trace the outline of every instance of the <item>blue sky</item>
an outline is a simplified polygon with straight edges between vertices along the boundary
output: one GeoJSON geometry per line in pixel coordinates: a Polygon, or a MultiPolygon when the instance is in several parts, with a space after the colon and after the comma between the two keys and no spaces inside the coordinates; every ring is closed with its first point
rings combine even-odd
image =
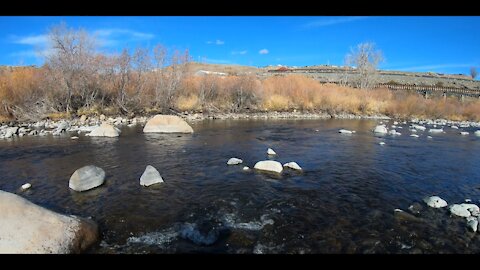
{"type": "Polygon", "coordinates": [[[132,48],[139,46],[152,47],[159,43],[171,48],[188,49],[194,61],[202,61],[210,63],[235,64],[256,66],[277,65],[299,66],[325,64],[342,65],[345,57],[352,47],[361,42],[374,42],[385,56],[385,60],[379,67],[383,69],[411,71],[431,71],[443,73],[468,74],[471,66],[480,67],[480,16],[470,17],[455,16],[449,17],[429,16],[425,17],[375,16],[330,16],[322,17],[300,16],[282,16],[210,17],[206,16],[184,17],[123,17],[117,16],[103,17],[19,17],[0,17],[0,65],[17,65],[42,64],[43,60],[36,52],[48,49],[46,35],[49,28],[63,21],[70,27],[83,28],[89,32],[96,35],[101,45],[100,49],[107,53],[119,52],[123,47],[132,48]]]}

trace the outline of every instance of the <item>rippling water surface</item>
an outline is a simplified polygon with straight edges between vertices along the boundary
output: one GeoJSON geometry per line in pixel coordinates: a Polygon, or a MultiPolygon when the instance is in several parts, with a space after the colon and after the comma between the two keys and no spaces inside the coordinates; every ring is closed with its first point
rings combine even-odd
{"type": "Polygon", "coordinates": [[[431,209],[421,201],[424,196],[439,195],[450,204],[463,202],[467,198],[480,205],[480,138],[474,136],[471,128],[468,136],[458,135],[459,131],[445,127],[446,133],[434,134],[419,131],[420,138],[411,137],[407,126],[397,130],[403,135],[376,137],[371,131],[379,121],[363,120],[210,120],[192,124],[195,134],[142,134],[142,126],[123,128],[120,138],[93,138],[81,136],[79,140],[71,140],[69,136],[25,137],[0,141],[0,189],[18,194],[40,205],[59,212],[91,217],[99,223],[102,241],[88,252],[95,253],[465,253],[480,253],[480,235],[467,230],[465,218],[450,217],[448,209],[431,209]],[[68,189],[68,180],[75,170],[87,164],[97,165],[107,171],[105,184],[93,190],[80,193],[68,189]],[[269,146],[279,154],[274,159],[282,163],[295,161],[305,170],[301,173],[288,170],[277,176],[242,170],[243,166],[252,167],[257,161],[268,159],[266,151],[269,146]],[[146,188],[139,185],[139,178],[149,163],[158,170],[166,182],[146,188]],[[396,215],[393,209],[398,208],[408,211],[408,207],[415,202],[421,203],[420,215],[412,216],[396,215]],[[244,159],[244,164],[233,166],[225,165],[230,156],[244,159]],[[33,188],[23,193],[17,189],[27,181],[33,188]],[[346,135],[337,133],[340,128],[355,130],[356,134],[346,135]]]}

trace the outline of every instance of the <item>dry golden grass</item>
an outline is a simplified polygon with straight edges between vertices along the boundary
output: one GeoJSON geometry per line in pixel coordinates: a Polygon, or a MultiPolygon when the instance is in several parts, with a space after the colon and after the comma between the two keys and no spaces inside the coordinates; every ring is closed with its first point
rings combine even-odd
{"type": "Polygon", "coordinates": [[[199,109],[199,101],[198,96],[194,94],[190,94],[189,96],[179,96],[181,97],[177,98],[176,105],[177,108],[182,111],[194,111],[199,109]]]}
{"type": "Polygon", "coordinates": [[[64,119],[67,119],[71,117],[71,115],[70,113],[62,112],[57,112],[55,113],[50,113],[46,116],[50,119],[56,121],[64,119]]]}

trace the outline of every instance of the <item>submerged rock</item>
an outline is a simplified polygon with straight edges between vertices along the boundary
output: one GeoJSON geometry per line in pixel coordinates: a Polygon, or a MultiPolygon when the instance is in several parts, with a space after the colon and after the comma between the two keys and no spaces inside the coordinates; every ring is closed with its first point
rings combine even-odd
{"type": "Polygon", "coordinates": [[[93,165],[89,165],[78,169],[73,173],[69,181],[69,188],[70,188],[76,191],[84,191],[92,189],[101,185],[104,183],[105,175],[105,171],[102,169],[93,165]]]}
{"type": "Polygon", "coordinates": [[[79,253],[88,248],[99,239],[98,226],[91,220],[86,219],[71,215],[62,215],[37,205],[17,195],[0,190],[0,211],[1,215],[0,222],[0,253],[38,253],[42,254],[51,253],[57,254],[70,253],[79,253]]]}
{"type": "Polygon", "coordinates": [[[164,182],[163,179],[157,169],[150,165],[148,165],[145,170],[140,179],[140,185],[145,186],[149,186],[157,183],[161,183],[164,182]]]}
{"type": "Polygon", "coordinates": [[[227,161],[227,165],[235,165],[243,163],[243,160],[236,158],[231,158],[227,161]]]}
{"type": "Polygon", "coordinates": [[[413,213],[415,215],[419,215],[422,210],[423,210],[423,206],[420,203],[416,202],[414,203],[407,208],[411,211],[409,212],[413,213]]]}
{"type": "Polygon", "coordinates": [[[430,196],[432,197],[427,197],[422,200],[429,206],[435,208],[440,208],[445,207],[447,206],[447,202],[439,197],[437,196],[430,196]]]}
{"type": "Polygon", "coordinates": [[[143,130],[144,133],[192,133],[194,132],[191,126],[181,118],[177,116],[171,115],[157,115],[149,120],[146,124],[143,130]]]}
{"type": "Polygon", "coordinates": [[[474,232],[476,232],[478,228],[478,219],[475,217],[467,217],[467,227],[473,231],[474,232]]]}
{"type": "Polygon", "coordinates": [[[255,164],[254,168],[258,170],[267,171],[278,173],[280,173],[283,171],[283,167],[282,164],[276,161],[270,160],[263,160],[265,161],[260,161],[255,164]]]}

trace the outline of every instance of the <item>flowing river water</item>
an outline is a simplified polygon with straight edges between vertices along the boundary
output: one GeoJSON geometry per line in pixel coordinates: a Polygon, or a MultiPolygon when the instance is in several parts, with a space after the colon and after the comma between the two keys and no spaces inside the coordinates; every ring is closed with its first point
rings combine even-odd
{"type": "Polygon", "coordinates": [[[119,138],[99,138],[80,136],[79,140],[70,140],[71,135],[35,137],[30,136],[0,141],[0,189],[19,194],[33,202],[60,213],[91,217],[99,224],[101,239],[88,253],[480,253],[480,235],[467,230],[465,218],[451,216],[447,208],[437,209],[428,207],[422,200],[425,196],[438,195],[451,204],[471,199],[473,203],[480,204],[480,138],[473,135],[474,129],[465,128],[471,135],[461,136],[458,131],[445,126],[445,133],[435,134],[418,131],[419,138],[410,137],[409,125],[400,125],[401,136],[375,136],[371,131],[380,120],[208,120],[192,123],[195,134],[143,134],[141,125],[123,128],[119,138]],[[77,193],[68,187],[69,178],[76,169],[90,164],[103,168],[106,173],[105,183],[96,189],[77,193]],[[280,176],[242,170],[243,166],[253,167],[256,161],[273,159],[283,163],[295,161],[304,169],[300,172],[285,169],[280,176]],[[139,185],[139,179],[148,164],[157,168],[165,182],[145,188],[139,185]],[[393,210],[399,208],[409,212],[408,207],[415,203],[420,210],[416,215],[397,215],[393,210]],[[232,157],[242,158],[245,163],[228,167],[225,162],[232,157]],[[25,192],[19,192],[19,187],[28,181],[33,187],[25,192]],[[268,157],[266,152],[269,147],[278,152],[276,157],[268,157]],[[337,133],[342,128],[357,131],[350,135],[337,133]]]}

